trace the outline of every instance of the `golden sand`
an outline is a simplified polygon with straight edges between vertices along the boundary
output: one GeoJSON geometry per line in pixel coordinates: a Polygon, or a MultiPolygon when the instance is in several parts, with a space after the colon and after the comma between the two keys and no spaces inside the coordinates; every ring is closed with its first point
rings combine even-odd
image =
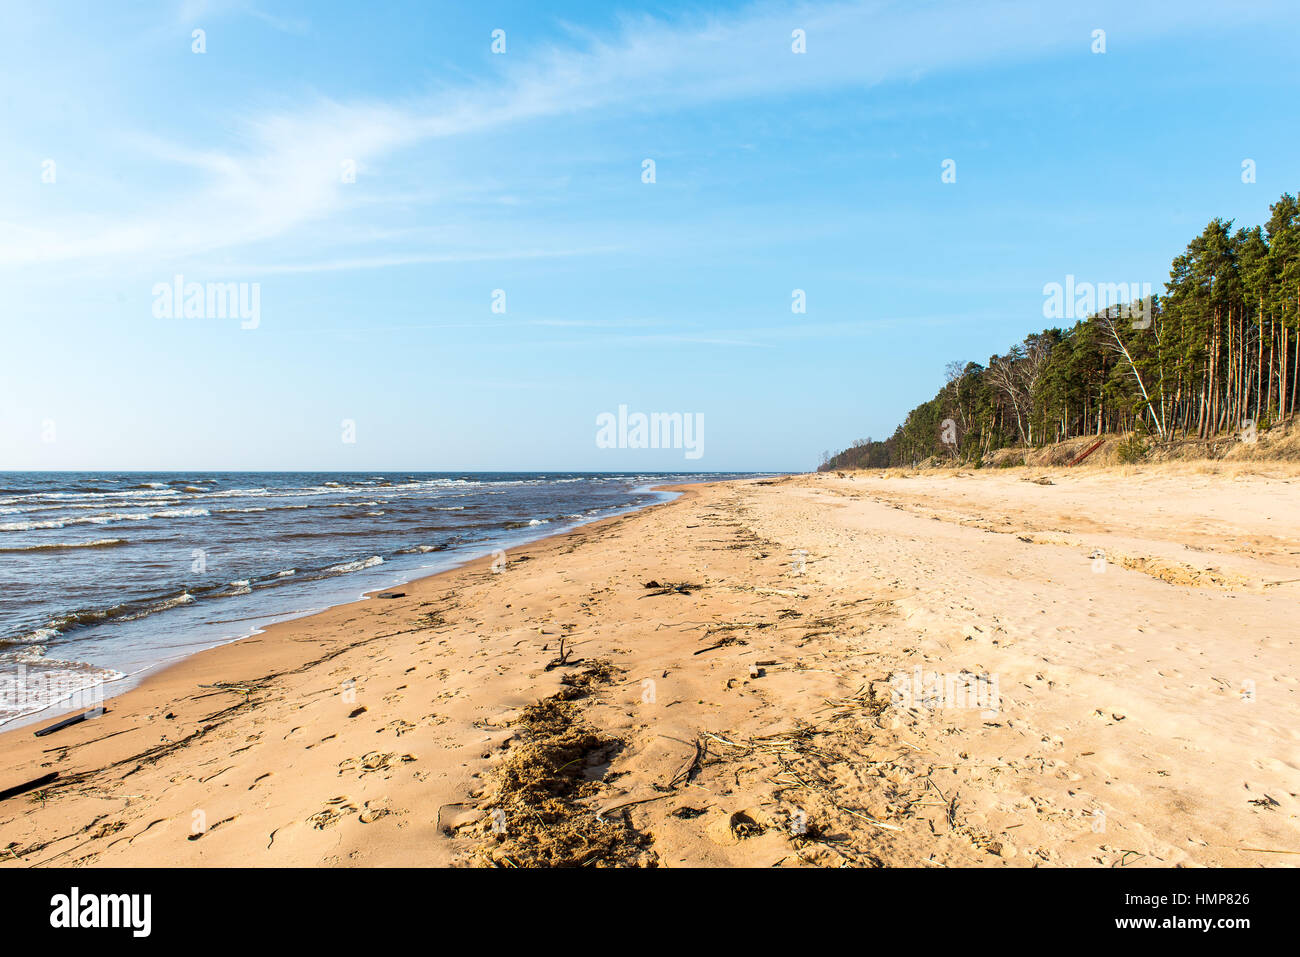
{"type": "Polygon", "coordinates": [[[537,865],[772,866],[1293,865],[1300,861],[1300,614],[1300,479],[1283,467],[1218,472],[1174,467],[823,475],[690,486],[678,500],[523,547],[498,574],[487,559],[404,587],[405,597],[346,605],[192,657],[108,702],[109,714],[38,739],[30,726],[1,734],[0,791],[57,771],[51,785],[0,801],[0,865],[537,865]]]}

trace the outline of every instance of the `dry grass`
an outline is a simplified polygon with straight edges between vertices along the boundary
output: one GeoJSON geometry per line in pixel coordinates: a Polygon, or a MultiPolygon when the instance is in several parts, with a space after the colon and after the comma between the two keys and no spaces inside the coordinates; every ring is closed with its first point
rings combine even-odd
{"type": "MultiPolygon", "coordinates": [[[[1102,435],[1102,445],[1082,462],[1071,468],[1070,472],[1107,470],[1120,474],[1137,474],[1136,470],[1146,466],[1184,466],[1191,474],[1258,475],[1269,477],[1289,477],[1300,475],[1300,417],[1259,432],[1254,442],[1243,442],[1235,435],[1220,435],[1209,439],[1181,438],[1164,444],[1149,436],[1145,438],[1146,452],[1138,462],[1125,462],[1122,447],[1133,435],[1102,435]]],[[[1033,449],[1006,448],[993,451],[983,458],[980,467],[991,469],[1064,469],[1068,462],[1095,442],[1099,436],[1088,435],[1033,449]]],[[[863,473],[892,478],[907,478],[937,472],[970,473],[971,463],[952,461],[948,456],[934,456],[919,463],[919,468],[866,469],[863,473]]]]}

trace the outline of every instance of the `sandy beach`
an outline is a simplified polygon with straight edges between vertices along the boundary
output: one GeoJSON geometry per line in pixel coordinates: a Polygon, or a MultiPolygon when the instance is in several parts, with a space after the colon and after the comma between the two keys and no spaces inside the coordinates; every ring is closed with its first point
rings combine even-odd
{"type": "Polygon", "coordinates": [[[58,772],[49,784],[0,800],[0,866],[340,866],[576,864],[586,866],[1293,866],[1300,861],[1300,615],[1300,474],[1293,465],[854,473],[686,485],[679,499],[526,546],[404,587],[402,596],[345,605],[194,656],[108,702],[106,715],[37,739],[29,726],[1,734],[0,792],[58,772]]]}

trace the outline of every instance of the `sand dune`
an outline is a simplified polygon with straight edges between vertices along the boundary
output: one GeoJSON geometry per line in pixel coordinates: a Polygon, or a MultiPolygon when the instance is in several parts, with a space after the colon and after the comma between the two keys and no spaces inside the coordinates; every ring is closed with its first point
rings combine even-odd
{"type": "Polygon", "coordinates": [[[38,739],[27,728],[4,733],[0,791],[57,771],[53,784],[0,801],[0,865],[451,865],[455,864],[1037,866],[1293,865],[1300,861],[1300,703],[1296,685],[1300,651],[1300,479],[1287,471],[1223,474],[1169,468],[1034,472],[817,475],[688,487],[680,500],[520,548],[499,572],[487,560],[404,587],[405,597],[345,606],[194,657],[109,703],[109,715],[38,739]]]}

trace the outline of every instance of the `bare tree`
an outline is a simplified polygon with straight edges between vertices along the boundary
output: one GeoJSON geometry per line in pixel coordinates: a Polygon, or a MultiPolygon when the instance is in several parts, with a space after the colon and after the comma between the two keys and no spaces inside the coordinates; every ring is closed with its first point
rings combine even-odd
{"type": "Polygon", "coordinates": [[[1025,442],[1025,433],[1022,414],[1022,399],[1018,376],[1015,369],[1015,364],[1019,358],[1019,347],[1013,347],[1006,356],[992,356],[985,373],[991,385],[1005,396],[1013,411],[1021,440],[1025,442]]]}
{"type": "Polygon", "coordinates": [[[1142,376],[1127,346],[1124,342],[1116,318],[1117,310],[1109,309],[1097,315],[1097,321],[1105,336],[1104,341],[1108,350],[1124,359],[1130,373],[1136,382],[1161,438],[1165,437],[1165,429],[1161,416],[1154,407],[1142,376]]]}
{"type": "Polygon", "coordinates": [[[963,434],[968,430],[968,424],[966,412],[961,400],[960,388],[965,376],[966,363],[954,360],[947,363],[945,367],[945,391],[949,394],[951,403],[955,406],[961,430],[963,434]]]}
{"type": "Polygon", "coordinates": [[[1031,335],[1024,341],[1023,358],[1015,367],[1021,382],[1022,394],[1024,398],[1028,422],[1027,433],[1028,444],[1033,444],[1033,423],[1028,414],[1033,408],[1033,398],[1038,390],[1039,383],[1048,366],[1052,349],[1052,342],[1042,335],[1031,335]]]}
{"type": "Polygon", "coordinates": [[[992,385],[1005,395],[1012,408],[1021,440],[1025,444],[1031,444],[1033,438],[1031,417],[1033,396],[1046,369],[1052,348],[1051,342],[1042,335],[1030,335],[1023,343],[1013,346],[1005,356],[993,356],[985,373],[992,385]]]}

